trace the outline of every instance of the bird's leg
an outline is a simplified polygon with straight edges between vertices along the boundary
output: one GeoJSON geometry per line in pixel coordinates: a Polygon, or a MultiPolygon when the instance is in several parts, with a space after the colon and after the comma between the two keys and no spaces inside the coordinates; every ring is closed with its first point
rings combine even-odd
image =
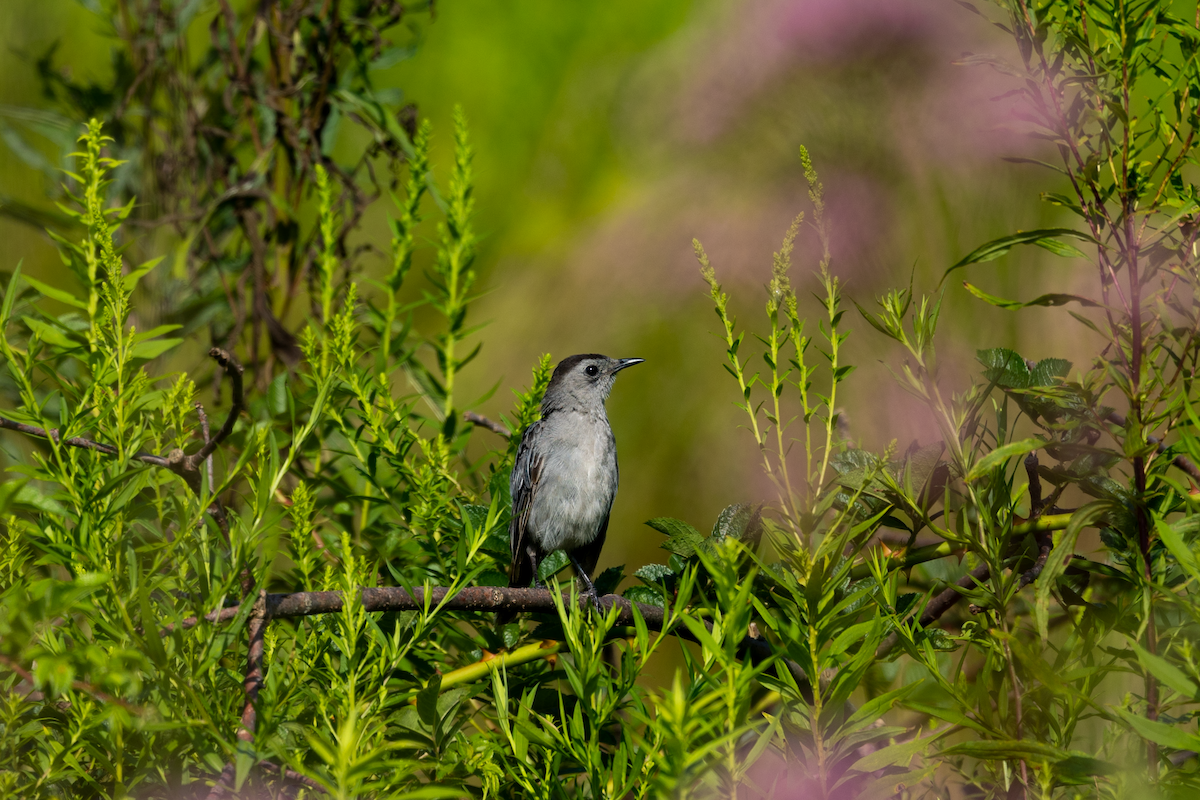
{"type": "Polygon", "coordinates": [[[537,548],[529,547],[526,551],[532,565],[533,583],[533,588],[545,588],[539,576],[540,557],[537,548]]]}
{"type": "Polygon", "coordinates": [[[604,609],[599,600],[599,597],[594,585],[588,573],[581,565],[573,554],[568,553],[570,559],[578,575],[586,587],[585,596],[590,596],[592,604],[598,613],[604,614],[604,609]]]}

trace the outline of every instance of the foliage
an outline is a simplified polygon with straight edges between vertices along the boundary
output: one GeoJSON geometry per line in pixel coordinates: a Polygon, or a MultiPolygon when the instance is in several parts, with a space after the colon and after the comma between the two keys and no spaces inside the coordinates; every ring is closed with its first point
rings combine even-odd
{"type": "MultiPolygon", "coordinates": [[[[135,2],[114,17],[133,59],[109,90],[78,86],[45,65],[45,78],[81,112],[121,117],[136,102],[147,127],[90,121],[66,184],[57,244],[78,285],[58,288],[13,270],[0,304],[0,351],[11,388],[0,426],[23,435],[26,457],[0,490],[0,754],[5,794],[27,797],[317,796],[356,797],[938,797],[1186,796],[1196,791],[1194,715],[1200,696],[1195,495],[1200,423],[1191,392],[1200,347],[1193,130],[1198,108],[1197,26],[1156,0],[1075,4],[1003,0],[997,24],[1014,37],[1021,63],[967,56],[1022,79],[1004,102],[1053,151],[1069,193],[1045,196],[1082,225],[1021,232],[981,245],[946,271],[949,276],[1033,243],[1096,269],[1098,297],[1059,293],[1009,302],[968,283],[973,296],[1006,309],[1079,304],[1070,314],[1097,338],[1099,356],[1079,369],[1058,357],[1033,362],[1006,348],[980,350],[977,379],[951,387],[935,347],[945,294],[890,290],[860,315],[899,351],[895,379],[928,408],[940,440],[872,453],[853,447],[838,402],[853,386],[841,285],[832,268],[823,187],[807,151],[799,153],[821,256],[815,271],[823,317],[802,319],[790,270],[804,215],[793,222],[772,262],[762,332],[746,336],[703,246],[694,243],[739,404],[777,502],[728,505],[707,534],[683,519],[650,519],[669,555],[596,613],[565,582],[565,557],[545,559],[552,611],[509,626],[455,601],[473,588],[505,584],[509,471],[520,433],[535,420],[552,361],[543,357],[490,453],[473,459],[458,378],[481,350],[468,319],[476,291],[472,150],[464,113],[456,113],[449,181],[434,180],[429,123],[402,125],[371,88],[370,65],[388,57],[379,37],[405,13],[391,4],[270,3],[241,16],[222,3],[205,57],[193,61],[186,39],[197,3],[155,5],[169,35],[151,52],[150,21],[135,2]],[[167,267],[129,260],[144,243],[127,231],[152,208],[179,226],[176,265],[194,270],[190,297],[142,332],[139,296],[167,267]],[[240,366],[218,347],[214,385],[232,396],[215,433],[189,374],[163,373],[159,357],[181,346],[200,323],[248,361],[257,390],[245,401],[240,366]],[[376,194],[375,169],[387,168],[396,196],[386,280],[354,282],[348,240],[376,194]],[[351,169],[329,156],[336,113],[371,132],[374,144],[351,169]],[[438,232],[418,301],[409,281],[428,199],[435,205],[438,232]],[[188,189],[164,198],[160,171],[178,146],[188,189]],[[403,610],[373,611],[371,591],[393,588],[419,600],[403,610]],[[286,598],[316,605],[337,597],[323,613],[273,614],[286,598]],[[215,116],[186,141],[181,120],[201,107],[215,116]],[[650,678],[673,655],[670,680],[650,678]]],[[[617,567],[595,581],[613,592],[625,577],[617,567]]]]}

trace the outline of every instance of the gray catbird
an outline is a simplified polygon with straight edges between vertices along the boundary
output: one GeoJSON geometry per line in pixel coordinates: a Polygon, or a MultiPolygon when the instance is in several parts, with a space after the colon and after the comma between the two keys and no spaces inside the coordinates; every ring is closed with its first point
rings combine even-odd
{"type": "MultiPolygon", "coordinates": [[[[636,358],[614,359],[596,353],[570,356],[556,366],[541,405],[541,419],[528,427],[523,436],[511,476],[512,518],[510,528],[511,566],[509,576],[510,587],[526,587],[537,578],[539,561],[555,550],[565,550],[595,603],[596,597],[591,577],[604,542],[611,508],[619,484],[615,440],[605,412],[605,403],[618,371],[644,361],[636,358]]],[[[498,616],[501,623],[511,619],[512,613],[498,616]]]]}

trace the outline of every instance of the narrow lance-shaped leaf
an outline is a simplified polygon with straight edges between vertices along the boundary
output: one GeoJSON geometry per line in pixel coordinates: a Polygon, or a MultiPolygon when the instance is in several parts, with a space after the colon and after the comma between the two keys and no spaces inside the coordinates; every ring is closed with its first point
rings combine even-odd
{"type": "MultiPolygon", "coordinates": [[[[977,248],[952,266],[945,272],[946,276],[956,270],[974,263],[981,263],[997,259],[1016,246],[1022,244],[1037,244],[1047,241],[1054,241],[1061,237],[1071,237],[1095,243],[1095,239],[1088,234],[1068,228],[1051,228],[1020,232],[993,240],[977,248]]],[[[1063,254],[1061,242],[1047,248],[1059,255],[1063,254]]]]}

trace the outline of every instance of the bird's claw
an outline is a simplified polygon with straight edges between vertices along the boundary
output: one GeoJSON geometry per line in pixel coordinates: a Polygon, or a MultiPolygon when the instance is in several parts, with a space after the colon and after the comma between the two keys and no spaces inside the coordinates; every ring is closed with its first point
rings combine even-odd
{"type": "Polygon", "coordinates": [[[600,601],[598,593],[594,589],[584,592],[579,599],[588,598],[593,608],[602,616],[607,612],[604,606],[600,601]]]}

